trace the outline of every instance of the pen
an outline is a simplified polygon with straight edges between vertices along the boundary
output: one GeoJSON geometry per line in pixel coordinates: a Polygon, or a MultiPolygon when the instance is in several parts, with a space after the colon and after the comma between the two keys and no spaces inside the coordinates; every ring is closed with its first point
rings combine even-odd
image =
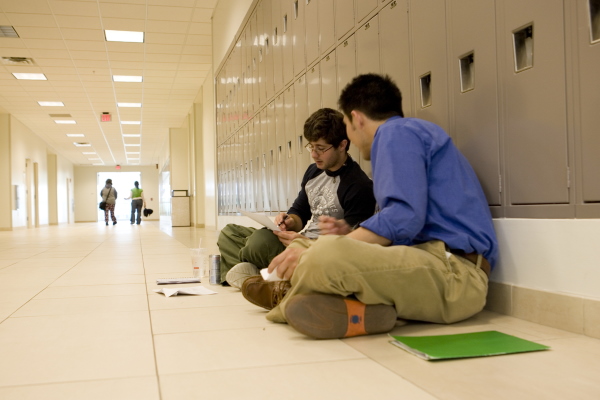
{"type": "Polygon", "coordinates": [[[288,215],[285,215],[281,222],[277,225],[280,226],[283,224],[285,224],[285,221],[288,217],[288,215]]]}

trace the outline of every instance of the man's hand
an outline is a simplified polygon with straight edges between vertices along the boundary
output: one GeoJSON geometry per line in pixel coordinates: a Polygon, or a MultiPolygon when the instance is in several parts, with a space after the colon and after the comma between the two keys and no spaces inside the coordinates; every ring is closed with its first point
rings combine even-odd
{"type": "Polygon", "coordinates": [[[295,239],[305,237],[300,234],[294,231],[273,231],[273,232],[286,247],[295,239]]]}
{"type": "Polygon", "coordinates": [[[268,272],[270,273],[277,268],[277,274],[279,278],[286,280],[290,280],[298,264],[299,256],[307,249],[301,248],[287,248],[287,249],[274,258],[271,262],[268,267],[268,272]]]}
{"type": "Polygon", "coordinates": [[[318,226],[320,230],[320,235],[346,235],[352,231],[352,228],[343,220],[338,220],[333,217],[327,216],[320,216],[318,226]]]}

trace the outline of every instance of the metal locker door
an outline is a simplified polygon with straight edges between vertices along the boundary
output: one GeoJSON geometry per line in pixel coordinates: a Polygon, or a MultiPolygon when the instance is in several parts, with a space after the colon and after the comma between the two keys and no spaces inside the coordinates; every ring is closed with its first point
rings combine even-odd
{"type": "Polygon", "coordinates": [[[378,0],[357,0],[356,5],[357,3],[357,21],[360,22],[366,17],[373,11],[377,8],[378,4],[378,0]]]}
{"type": "Polygon", "coordinates": [[[256,29],[258,57],[258,78],[259,100],[259,105],[260,107],[264,106],[269,98],[267,95],[267,84],[272,82],[271,75],[267,75],[267,50],[265,33],[265,20],[264,5],[261,1],[257,8],[256,14],[257,18],[256,29]]]}
{"type": "Polygon", "coordinates": [[[292,7],[293,21],[292,19],[293,37],[292,43],[293,51],[294,75],[296,76],[303,72],[306,67],[305,44],[305,0],[292,0],[292,7]]]}
{"type": "Polygon", "coordinates": [[[306,2],[305,11],[305,16],[306,40],[305,45],[306,61],[306,65],[309,66],[316,61],[319,55],[319,9],[318,0],[301,0],[306,2]]]}
{"type": "Polygon", "coordinates": [[[451,98],[453,102],[453,113],[452,130],[456,145],[469,161],[476,173],[483,188],[489,205],[501,206],[500,179],[500,159],[497,72],[497,64],[495,30],[495,7],[493,3],[476,0],[455,0],[450,2],[448,11],[450,47],[449,70],[451,78],[451,98]]]}
{"type": "Polygon", "coordinates": [[[271,35],[271,46],[273,62],[273,68],[274,92],[277,93],[283,88],[283,52],[282,41],[283,35],[281,15],[281,0],[271,0],[272,5],[271,24],[270,37],[271,35]]]}
{"type": "MultiPolygon", "coordinates": [[[[580,162],[582,199],[584,203],[600,203],[600,158],[598,154],[600,147],[600,136],[597,131],[600,126],[600,114],[597,109],[600,102],[600,79],[598,73],[598,66],[600,66],[600,10],[597,5],[598,1],[588,0],[579,0],[577,4],[578,45],[579,57],[579,84],[578,88],[579,94],[579,109],[581,121],[579,154],[580,162]],[[594,2],[597,7],[592,7],[594,2]]],[[[597,212],[593,217],[598,217],[597,212]]]]}
{"type": "Polygon", "coordinates": [[[259,36],[257,32],[257,22],[256,11],[251,17],[249,22],[250,32],[251,56],[251,70],[252,114],[253,115],[258,112],[260,107],[259,72],[259,36]]]}
{"type": "Polygon", "coordinates": [[[447,55],[445,7],[446,1],[440,0],[411,0],[409,17],[411,29],[413,64],[413,81],[415,85],[415,99],[416,109],[415,116],[436,123],[449,133],[449,123],[447,61],[447,55]]]}
{"type": "Polygon", "coordinates": [[[306,74],[307,93],[308,103],[308,116],[309,116],[320,108],[321,108],[321,81],[320,76],[319,63],[309,69],[306,74]]]}
{"type": "Polygon", "coordinates": [[[236,203],[233,211],[236,212],[238,208],[242,208],[244,203],[244,190],[245,186],[244,182],[243,163],[243,142],[244,138],[243,133],[243,129],[240,129],[236,134],[235,151],[235,155],[233,161],[235,164],[235,168],[236,174],[235,178],[236,190],[236,203]]]}
{"type": "Polygon", "coordinates": [[[303,127],[305,122],[309,115],[308,109],[306,75],[302,75],[294,82],[295,111],[294,115],[295,119],[295,136],[296,158],[296,171],[297,181],[301,182],[305,171],[311,162],[310,155],[305,149],[306,142],[303,135],[303,127]]]}
{"type": "Polygon", "coordinates": [[[296,152],[295,113],[294,111],[295,107],[294,86],[289,86],[284,93],[284,105],[285,127],[285,152],[287,169],[286,180],[286,197],[287,199],[286,210],[290,208],[299,191],[300,185],[300,181],[297,180],[296,165],[296,152]]]}
{"type": "Polygon", "coordinates": [[[381,60],[381,72],[390,76],[401,90],[403,101],[402,105],[404,114],[407,118],[414,115],[413,104],[413,91],[412,80],[409,33],[408,14],[408,0],[394,0],[379,12],[379,33],[381,60]]]}
{"type": "Polygon", "coordinates": [[[257,113],[253,119],[254,141],[253,169],[254,179],[255,207],[257,212],[261,212],[264,211],[264,205],[262,185],[262,176],[263,172],[262,159],[262,151],[261,122],[261,113],[257,113]]]}
{"type": "Polygon", "coordinates": [[[339,40],[346,34],[354,27],[355,12],[354,7],[354,0],[335,0],[335,31],[336,39],[339,40]]]}
{"type": "Polygon", "coordinates": [[[292,41],[293,37],[292,32],[292,19],[293,11],[292,2],[288,0],[279,0],[281,3],[281,14],[280,18],[281,24],[281,43],[283,63],[283,78],[284,86],[291,82],[294,76],[293,51],[292,41]]]}
{"type": "Polygon", "coordinates": [[[504,59],[504,69],[501,73],[504,80],[505,136],[508,193],[509,203],[513,205],[569,203],[567,144],[565,53],[564,37],[563,2],[538,0],[506,0],[502,2],[504,17],[504,23],[498,36],[503,49],[504,59]]]}
{"type": "Polygon", "coordinates": [[[321,56],[332,50],[335,43],[335,25],[333,22],[335,17],[334,10],[334,0],[318,0],[319,20],[319,47],[321,56]]]}
{"type": "Polygon", "coordinates": [[[274,211],[287,211],[287,183],[288,177],[287,173],[288,169],[288,159],[286,156],[286,133],[284,101],[284,94],[282,93],[275,99],[275,121],[276,131],[275,136],[276,140],[275,153],[275,168],[277,176],[277,209],[274,211]]]}
{"type": "Polygon", "coordinates": [[[262,31],[264,55],[263,60],[265,67],[265,79],[266,101],[269,101],[274,95],[274,88],[275,80],[274,65],[273,42],[272,17],[272,9],[271,0],[262,0],[260,8],[262,8],[263,24],[262,31]]]}
{"type": "MultiPolygon", "coordinates": [[[[354,34],[345,40],[336,48],[337,66],[337,86],[338,96],[344,88],[356,75],[356,60],[355,41],[354,34]]],[[[360,156],[358,147],[350,145],[349,153],[356,162],[359,162],[360,156]]]]}
{"type": "Polygon", "coordinates": [[[260,111],[260,135],[261,139],[260,156],[260,168],[261,174],[260,178],[261,192],[263,204],[263,212],[271,212],[270,183],[270,174],[269,151],[269,128],[267,111],[269,107],[267,106],[260,111]]]}
{"type": "Polygon", "coordinates": [[[277,203],[278,197],[278,172],[276,166],[276,147],[277,145],[276,128],[275,101],[271,101],[266,108],[266,122],[265,131],[267,135],[266,160],[267,164],[267,190],[269,201],[269,212],[278,211],[278,207],[277,203]]]}
{"type": "Polygon", "coordinates": [[[321,95],[322,107],[327,108],[338,109],[337,102],[338,98],[337,89],[336,58],[335,51],[333,51],[323,58],[320,63],[321,75],[321,95]]]}
{"type": "Polygon", "coordinates": [[[380,59],[379,36],[379,19],[377,15],[370,20],[358,29],[355,34],[356,40],[356,48],[357,74],[376,73],[380,73],[380,59]]]}

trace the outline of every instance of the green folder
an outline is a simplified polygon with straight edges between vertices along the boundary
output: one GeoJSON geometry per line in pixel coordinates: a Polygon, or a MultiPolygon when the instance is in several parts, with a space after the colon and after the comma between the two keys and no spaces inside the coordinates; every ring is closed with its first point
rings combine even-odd
{"type": "Polygon", "coordinates": [[[425,360],[437,360],[463,358],[491,356],[516,353],[546,350],[550,347],[496,331],[479,332],[449,335],[425,336],[391,336],[394,340],[389,342],[425,360]]]}

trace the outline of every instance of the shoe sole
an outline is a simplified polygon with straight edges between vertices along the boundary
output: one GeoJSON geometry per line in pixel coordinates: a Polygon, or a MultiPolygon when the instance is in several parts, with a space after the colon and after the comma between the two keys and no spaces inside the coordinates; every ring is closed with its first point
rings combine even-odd
{"type": "Polygon", "coordinates": [[[285,312],[287,322],[299,332],[316,339],[336,339],[361,335],[387,333],[395,327],[397,315],[394,307],[387,305],[366,305],[358,301],[335,295],[308,294],[295,296],[288,301],[285,312]]]}

